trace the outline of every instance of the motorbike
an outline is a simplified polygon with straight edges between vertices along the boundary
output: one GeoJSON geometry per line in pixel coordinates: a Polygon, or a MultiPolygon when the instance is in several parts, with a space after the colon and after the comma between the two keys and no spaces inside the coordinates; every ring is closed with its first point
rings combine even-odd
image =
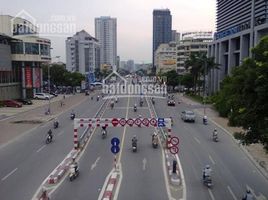
{"type": "Polygon", "coordinates": [[[111,105],[111,109],[113,109],[114,105],[114,103],[111,103],[110,107],[111,105]]]}
{"type": "Polygon", "coordinates": [[[158,141],[156,137],[154,140],[153,138],[152,144],[153,148],[157,148],[158,146],[158,141]]]}
{"type": "Polygon", "coordinates": [[[48,144],[52,142],[52,135],[48,135],[46,139],[46,144],[48,144]]]}
{"type": "Polygon", "coordinates": [[[72,170],[69,175],[69,180],[72,181],[78,177],[79,175],[79,171],[77,170],[72,170]]]}
{"type": "Polygon", "coordinates": [[[137,142],[132,142],[132,151],[135,152],[137,151],[137,142]]]}
{"type": "Polygon", "coordinates": [[[208,124],[208,120],[205,118],[203,118],[203,124],[206,125],[208,124]]]}
{"type": "Polygon", "coordinates": [[[54,121],[54,129],[58,128],[59,126],[59,122],[58,121],[54,121]]]}
{"type": "Polygon", "coordinates": [[[205,176],[203,179],[203,184],[207,186],[209,188],[213,187],[212,186],[212,181],[211,176],[205,176]]]}
{"type": "Polygon", "coordinates": [[[115,103],[118,103],[118,98],[116,98],[115,101],[115,103]]]}
{"type": "Polygon", "coordinates": [[[134,107],[134,112],[138,111],[137,110],[137,107],[135,105],[134,107]]]}
{"type": "Polygon", "coordinates": [[[219,141],[218,136],[219,135],[213,135],[213,138],[212,138],[214,142],[218,142],[219,141]]]}
{"type": "Polygon", "coordinates": [[[106,138],[107,134],[106,130],[102,130],[102,137],[103,139],[106,138]]]}
{"type": "Polygon", "coordinates": [[[140,101],[140,107],[144,106],[143,105],[143,101],[140,101]]]}
{"type": "Polygon", "coordinates": [[[70,119],[73,120],[74,120],[75,116],[76,115],[72,113],[70,116],[70,119]]]}
{"type": "Polygon", "coordinates": [[[97,98],[97,101],[99,101],[99,95],[97,98]]]}

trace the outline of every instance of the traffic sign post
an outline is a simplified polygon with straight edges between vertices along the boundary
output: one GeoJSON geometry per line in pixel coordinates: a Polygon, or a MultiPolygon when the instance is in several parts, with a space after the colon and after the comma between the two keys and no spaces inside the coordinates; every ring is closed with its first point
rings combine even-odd
{"type": "Polygon", "coordinates": [[[179,142],[179,138],[175,136],[171,137],[169,137],[167,141],[167,148],[169,149],[170,153],[174,155],[178,153],[179,149],[178,146],[179,142]]]}
{"type": "Polygon", "coordinates": [[[120,145],[120,140],[116,137],[115,137],[111,139],[111,145],[112,143],[111,151],[114,155],[114,167],[116,170],[117,162],[116,155],[120,150],[119,143],[120,145]]]}

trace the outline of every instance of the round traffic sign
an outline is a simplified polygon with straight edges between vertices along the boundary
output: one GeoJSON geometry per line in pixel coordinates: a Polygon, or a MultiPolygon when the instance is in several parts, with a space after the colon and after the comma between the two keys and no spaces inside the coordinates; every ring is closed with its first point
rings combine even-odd
{"type": "Polygon", "coordinates": [[[179,150],[180,149],[176,146],[173,146],[169,149],[171,154],[177,154],[179,150]]]}
{"type": "Polygon", "coordinates": [[[113,118],[111,122],[113,125],[113,126],[117,126],[119,122],[120,121],[116,118],[113,118]]]}
{"type": "Polygon", "coordinates": [[[146,118],[145,117],[142,121],[142,122],[144,126],[148,126],[149,124],[149,120],[146,118]]]}
{"type": "Polygon", "coordinates": [[[127,121],[123,118],[122,117],[119,121],[119,122],[121,126],[125,126],[126,122],[127,121]]]}
{"type": "Polygon", "coordinates": [[[115,137],[111,139],[111,144],[115,146],[117,146],[121,143],[120,142],[119,138],[115,137]]]}
{"type": "Polygon", "coordinates": [[[135,124],[139,126],[141,123],[141,119],[137,118],[135,121],[135,124]]]}
{"type": "Polygon", "coordinates": [[[175,136],[173,136],[172,138],[171,136],[170,142],[173,146],[177,146],[179,143],[179,138],[175,136]]]}
{"type": "Polygon", "coordinates": [[[150,123],[152,126],[156,126],[157,122],[158,121],[154,118],[152,118],[150,119],[150,123]]]}
{"type": "Polygon", "coordinates": [[[111,152],[114,154],[116,154],[120,151],[120,147],[118,146],[112,146],[111,148],[111,152]]]}
{"type": "Polygon", "coordinates": [[[133,119],[128,119],[127,122],[128,125],[131,126],[133,125],[134,121],[133,119]]]}

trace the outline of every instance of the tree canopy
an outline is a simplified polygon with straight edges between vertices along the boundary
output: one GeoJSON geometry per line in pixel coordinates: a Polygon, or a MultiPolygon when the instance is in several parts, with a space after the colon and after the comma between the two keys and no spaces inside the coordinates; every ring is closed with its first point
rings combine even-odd
{"type": "Polygon", "coordinates": [[[237,134],[235,136],[246,144],[256,143],[258,142],[262,143],[268,152],[268,36],[265,36],[260,42],[252,51],[253,56],[244,60],[241,66],[235,67],[232,71],[231,76],[226,77],[221,84],[221,89],[216,98],[216,107],[222,116],[228,116],[230,125],[238,126],[242,126],[245,131],[237,134]]]}

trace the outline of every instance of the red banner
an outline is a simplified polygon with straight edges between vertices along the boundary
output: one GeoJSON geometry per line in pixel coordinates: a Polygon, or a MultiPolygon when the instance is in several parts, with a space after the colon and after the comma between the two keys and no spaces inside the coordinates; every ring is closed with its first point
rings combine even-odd
{"type": "Polygon", "coordinates": [[[34,81],[35,79],[34,86],[36,88],[40,88],[41,84],[40,69],[41,68],[35,68],[35,73],[34,74],[35,78],[34,81]]]}
{"type": "Polygon", "coordinates": [[[32,69],[31,68],[27,66],[26,68],[25,66],[25,87],[28,88],[32,88],[32,69]]]}

